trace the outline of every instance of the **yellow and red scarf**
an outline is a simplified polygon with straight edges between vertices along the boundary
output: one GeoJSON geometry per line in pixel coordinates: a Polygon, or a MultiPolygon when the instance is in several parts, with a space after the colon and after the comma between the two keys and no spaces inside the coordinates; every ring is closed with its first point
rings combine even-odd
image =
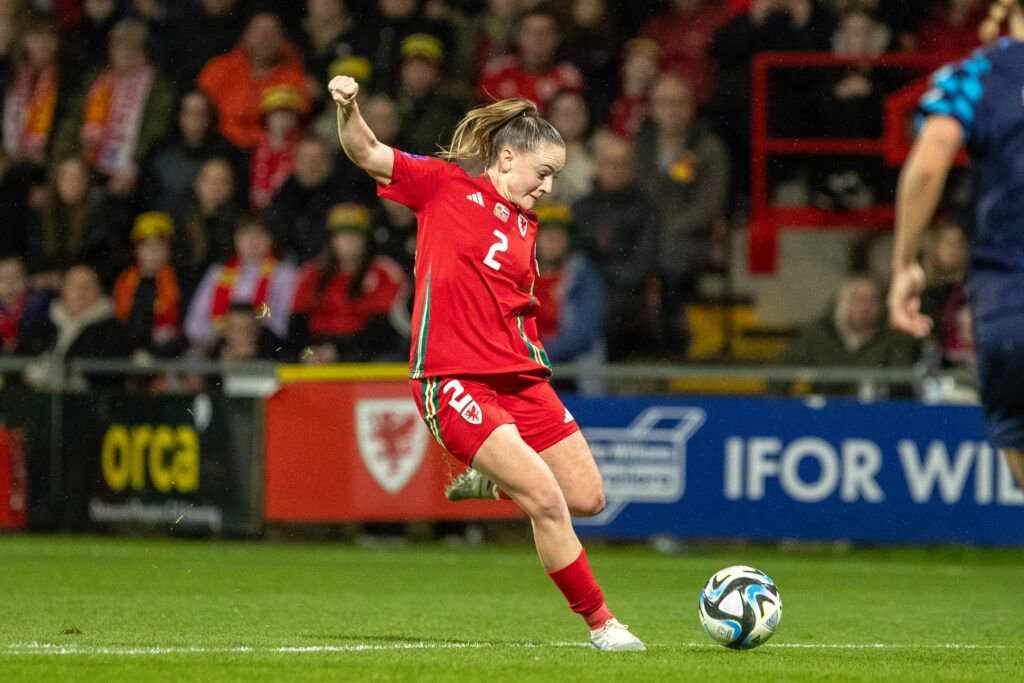
{"type": "Polygon", "coordinates": [[[5,99],[3,115],[3,146],[14,157],[33,157],[38,155],[46,146],[53,123],[57,97],[57,70],[55,66],[51,66],[38,73],[26,68],[20,70],[5,99]]]}
{"type": "Polygon", "coordinates": [[[142,120],[142,112],[149,94],[154,75],[152,67],[146,67],[127,74],[118,75],[108,68],[94,82],[86,97],[81,137],[87,148],[89,161],[107,174],[122,170],[130,165],[142,120]]]}
{"type": "MultiPolygon", "coordinates": [[[[227,262],[221,272],[214,291],[211,309],[211,319],[216,330],[220,331],[226,314],[231,303],[233,290],[239,273],[240,262],[237,256],[227,262]]],[[[277,259],[272,256],[267,256],[260,265],[260,278],[256,286],[251,302],[254,310],[258,311],[262,310],[268,296],[271,278],[277,267],[277,259]]]]}
{"type": "MultiPolygon", "coordinates": [[[[178,310],[180,294],[175,269],[169,265],[164,265],[158,271],[156,277],[156,295],[154,303],[154,327],[178,327],[178,310]]],[[[142,277],[138,266],[133,266],[121,274],[113,287],[114,315],[123,322],[127,322],[130,316],[135,293],[142,277]]]]}

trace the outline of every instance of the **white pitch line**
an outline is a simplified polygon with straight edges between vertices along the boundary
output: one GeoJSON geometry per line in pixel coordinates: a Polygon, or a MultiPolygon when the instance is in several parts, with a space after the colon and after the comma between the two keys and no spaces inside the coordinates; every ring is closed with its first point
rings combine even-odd
{"type": "MultiPolygon", "coordinates": [[[[506,646],[489,643],[437,643],[415,642],[388,644],[326,645],[266,647],[242,646],[218,648],[194,647],[97,647],[31,642],[11,645],[0,649],[0,656],[142,656],[208,654],[302,654],[445,649],[481,649],[506,646]]],[[[826,643],[768,643],[762,647],[773,649],[849,649],[882,650],[886,649],[987,650],[1020,649],[1019,647],[999,644],[983,645],[950,643],[942,644],[902,644],[884,643],[848,644],[826,643]]],[[[569,642],[556,642],[543,644],[510,644],[509,647],[523,648],[564,647],[589,647],[589,643],[569,642]]],[[[698,648],[718,648],[714,643],[682,642],[681,647],[698,648]]],[[[667,647],[663,644],[648,645],[655,648],[667,647]]]]}
{"type": "MultiPolygon", "coordinates": [[[[190,647],[152,647],[130,648],[95,647],[32,642],[12,645],[0,649],[0,656],[71,655],[93,656],[98,655],[135,656],[177,654],[279,654],[334,653],[370,651],[390,651],[432,649],[479,649],[497,647],[490,643],[435,643],[415,642],[379,645],[371,644],[308,646],[257,647],[245,646],[218,648],[190,647]]],[[[557,642],[544,644],[512,644],[508,646],[523,648],[554,647],[590,647],[590,643],[568,642],[557,642]]]]}
{"type": "MultiPolygon", "coordinates": [[[[760,647],[773,649],[780,648],[803,649],[951,649],[980,650],[1023,649],[1019,646],[1003,645],[998,644],[984,645],[947,643],[943,644],[910,644],[888,643],[841,644],[831,643],[767,643],[760,647]]],[[[703,643],[691,642],[683,644],[684,647],[709,648],[720,647],[712,643],[703,643]]]]}

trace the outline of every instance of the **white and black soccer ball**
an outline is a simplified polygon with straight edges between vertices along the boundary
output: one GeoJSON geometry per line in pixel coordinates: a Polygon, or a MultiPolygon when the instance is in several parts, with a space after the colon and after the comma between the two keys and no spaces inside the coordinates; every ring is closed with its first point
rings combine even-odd
{"type": "Polygon", "coordinates": [[[709,580],[700,595],[700,620],[706,632],[715,642],[732,649],[750,649],[761,645],[773,635],[781,619],[781,599],[778,589],[770,577],[760,570],[746,566],[731,566],[716,572],[709,580]]]}

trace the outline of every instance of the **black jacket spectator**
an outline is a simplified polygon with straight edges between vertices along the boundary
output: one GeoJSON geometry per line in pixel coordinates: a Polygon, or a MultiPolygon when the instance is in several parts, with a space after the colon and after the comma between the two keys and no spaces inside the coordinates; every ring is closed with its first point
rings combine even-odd
{"type": "MultiPolygon", "coordinates": [[[[42,356],[39,363],[31,366],[24,372],[24,379],[32,386],[41,388],[49,385],[53,364],[76,358],[126,358],[129,352],[128,337],[122,324],[114,318],[112,302],[104,295],[97,273],[88,266],[74,266],[67,271],[62,280],[60,296],[51,303],[48,315],[27,326],[19,336],[15,355],[28,356],[42,356]]],[[[87,377],[73,375],[68,378],[71,388],[84,389],[90,387],[123,385],[123,377],[93,374],[87,377]]]]}
{"type": "MultiPolygon", "coordinates": [[[[192,91],[181,98],[177,122],[173,132],[158,145],[146,161],[144,171],[145,177],[140,189],[144,196],[142,202],[145,207],[167,213],[173,216],[180,214],[203,164],[210,159],[219,157],[228,161],[233,167],[235,177],[243,177],[246,165],[244,155],[230,144],[218,131],[217,112],[207,95],[201,91],[192,91]]],[[[241,201],[246,192],[236,193],[241,201]]]]}
{"type": "Polygon", "coordinates": [[[340,200],[349,200],[348,191],[335,181],[332,153],[321,139],[311,137],[300,141],[296,149],[294,173],[278,191],[267,210],[267,217],[283,256],[294,256],[299,264],[310,260],[322,251],[327,241],[325,218],[329,208],[340,200]]]}

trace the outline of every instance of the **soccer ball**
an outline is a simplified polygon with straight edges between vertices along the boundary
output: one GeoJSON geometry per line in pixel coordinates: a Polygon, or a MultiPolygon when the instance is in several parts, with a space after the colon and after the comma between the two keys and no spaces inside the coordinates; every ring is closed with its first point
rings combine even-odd
{"type": "Polygon", "coordinates": [[[731,566],[716,572],[709,580],[701,593],[699,610],[701,623],[709,636],[719,644],[732,649],[750,649],[761,645],[773,635],[781,618],[781,599],[776,585],[764,572],[747,566],[731,566]]]}

